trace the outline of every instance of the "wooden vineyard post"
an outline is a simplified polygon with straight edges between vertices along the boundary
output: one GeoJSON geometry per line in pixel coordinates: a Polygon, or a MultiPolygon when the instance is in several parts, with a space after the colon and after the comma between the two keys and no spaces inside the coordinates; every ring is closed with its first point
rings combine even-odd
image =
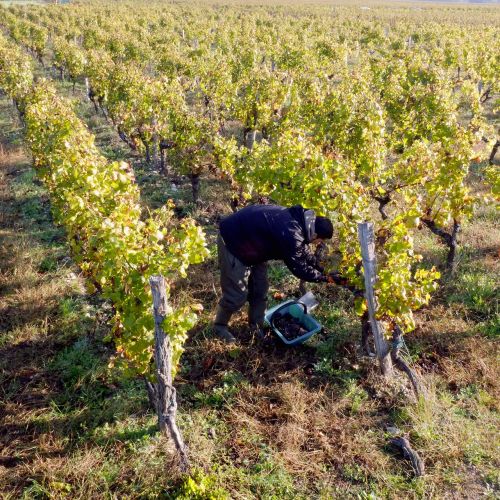
{"type": "Polygon", "coordinates": [[[377,357],[379,361],[381,371],[384,376],[390,376],[392,373],[392,365],[389,345],[385,339],[382,325],[377,321],[376,317],[377,305],[374,290],[374,285],[376,281],[376,265],[375,242],[373,224],[368,222],[358,224],[358,234],[361,247],[362,260],[364,272],[365,290],[365,297],[367,302],[369,318],[373,334],[377,357]]]}
{"type": "Polygon", "coordinates": [[[256,141],[257,134],[257,130],[255,129],[253,129],[249,131],[246,137],[246,145],[249,151],[251,151],[256,141]]]}
{"type": "Polygon", "coordinates": [[[152,119],[151,124],[153,132],[151,144],[152,150],[152,165],[155,170],[160,170],[160,141],[158,131],[158,121],[155,115],[152,119]]]}
{"type": "Polygon", "coordinates": [[[189,464],[186,445],[176,423],[177,404],[176,397],[176,391],[172,384],[172,353],[169,336],[163,331],[162,323],[168,312],[168,306],[164,276],[159,275],[149,278],[153,299],[153,309],[155,324],[155,350],[154,355],[156,366],[157,383],[147,382],[148,391],[156,406],[160,431],[165,434],[169,434],[174,441],[175,447],[180,456],[181,468],[185,473],[189,468],[189,464]]]}
{"type": "Polygon", "coordinates": [[[86,100],[89,102],[91,102],[90,93],[90,86],[88,77],[85,77],[86,96],[86,100]]]}

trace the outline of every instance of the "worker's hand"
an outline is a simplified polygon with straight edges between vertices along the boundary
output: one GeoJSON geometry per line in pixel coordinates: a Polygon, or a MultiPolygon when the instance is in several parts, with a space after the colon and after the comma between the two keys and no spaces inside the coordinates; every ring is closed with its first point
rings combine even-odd
{"type": "Polygon", "coordinates": [[[357,289],[354,287],[349,285],[348,279],[343,276],[337,271],[333,271],[327,275],[327,282],[333,284],[337,284],[335,285],[341,286],[349,290],[353,293],[355,297],[364,297],[364,291],[357,289]]]}
{"type": "Polygon", "coordinates": [[[348,280],[344,277],[337,271],[333,271],[333,272],[328,273],[327,278],[328,283],[335,284],[341,286],[347,286],[348,282],[348,280]]]}

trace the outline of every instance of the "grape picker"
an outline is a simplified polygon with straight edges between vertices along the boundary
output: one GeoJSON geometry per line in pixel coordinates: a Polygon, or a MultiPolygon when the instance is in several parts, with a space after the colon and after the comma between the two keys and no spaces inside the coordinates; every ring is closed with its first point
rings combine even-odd
{"type": "Polygon", "coordinates": [[[215,332],[226,342],[234,342],[235,338],[228,329],[230,317],[248,301],[249,305],[248,321],[252,329],[258,332],[263,325],[268,293],[267,260],[283,260],[287,267],[296,277],[308,282],[336,282],[336,274],[326,275],[309,248],[309,244],[332,238],[333,226],[328,218],[316,215],[314,211],[306,209],[299,205],[288,208],[275,205],[254,205],[245,208],[223,219],[220,224],[218,239],[218,255],[221,278],[222,297],[219,302],[214,325],[215,332]]]}

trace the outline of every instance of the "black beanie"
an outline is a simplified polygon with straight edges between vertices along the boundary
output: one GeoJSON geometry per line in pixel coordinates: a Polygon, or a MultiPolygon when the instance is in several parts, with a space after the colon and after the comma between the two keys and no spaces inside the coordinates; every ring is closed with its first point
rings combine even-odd
{"type": "Polygon", "coordinates": [[[333,227],[332,222],[328,218],[321,216],[317,216],[315,222],[315,232],[318,238],[323,239],[331,239],[333,235],[333,227]]]}

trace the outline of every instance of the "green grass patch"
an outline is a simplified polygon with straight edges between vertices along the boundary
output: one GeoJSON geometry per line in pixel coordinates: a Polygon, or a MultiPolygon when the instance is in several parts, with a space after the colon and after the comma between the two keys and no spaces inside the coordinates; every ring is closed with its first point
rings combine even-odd
{"type": "Polygon", "coordinates": [[[482,319],[498,314],[498,309],[500,297],[500,289],[497,278],[493,275],[487,273],[482,269],[465,271],[458,275],[454,284],[454,289],[447,298],[448,303],[453,304],[462,304],[473,314],[482,319]]]}

